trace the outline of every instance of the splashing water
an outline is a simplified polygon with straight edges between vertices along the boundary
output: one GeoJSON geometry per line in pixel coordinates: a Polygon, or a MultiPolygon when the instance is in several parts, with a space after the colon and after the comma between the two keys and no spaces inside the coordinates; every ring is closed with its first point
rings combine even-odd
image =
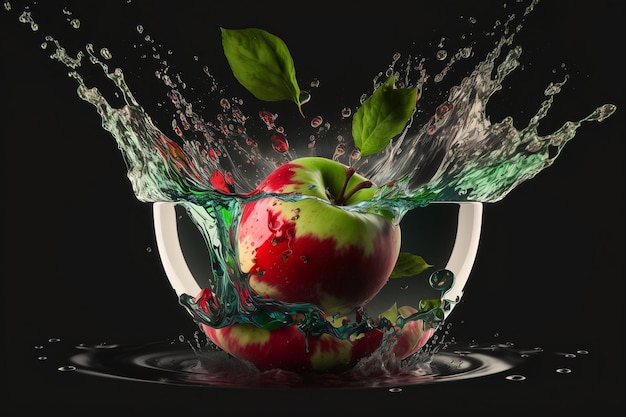
{"type": "MultiPolygon", "coordinates": [[[[239,257],[230,237],[236,235],[242,208],[247,202],[271,196],[253,192],[257,184],[278,166],[304,155],[324,156],[349,165],[381,187],[375,199],[350,209],[366,211],[374,209],[392,211],[398,224],[409,211],[434,202],[467,201],[498,202],[518,185],[550,166],[583,122],[603,121],[617,109],[614,105],[604,104],[579,121],[568,121],[551,134],[539,136],[538,127],[569,78],[547,85],[545,99],[526,127],[516,130],[511,116],[492,124],[487,116],[486,107],[493,94],[500,90],[506,77],[520,65],[521,48],[512,42],[521,25],[510,31],[511,19],[493,50],[431,110],[428,122],[420,125],[416,116],[382,153],[362,158],[347,134],[334,126],[331,117],[318,115],[302,122],[315,130],[308,136],[291,138],[280,124],[278,114],[260,108],[253,112],[244,111],[242,99],[228,98],[206,66],[203,71],[211,82],[212,97],[222,111],[212,121],[199,113],[197,104],[185,96],[185,83],[180,75],[170,73],[166,61],[154,75],[169,89],[169,99],[175,110],[171,128],[174,136],[159,129],[131,91],[120,68],[110,69],[106,62],[115,53],[107,48],[100,49],[98,54],[91,43],[84,50],[72,56],[54,36],[45,36],[43,46],[54,49],[50,57],[68,68],[78,85],[78,96],[95,107],[102,120],[102,125],[115,139],[128,169],[127,175],[137,198],[146,203],[173,202],[185,207],[204,239],[214,264],[210,287],[197,294],[184,294],[180,300],[198,323],[218,329],[236,323],[250,323],[260,327],[271,321],[287,326],[295,325],[307,335],[330,334],[345,340],[355,334],[420,320],[435,329],[442,322],[451,305],[458,301],[445,298],[454,278],[446,271],[437,271],[431,277],[431,285],[440,292],[440,303],[422,303],[418,313],[393,323],[371,320],[363,307],[355,320],[338,327],[332,326],[318,306],[307,303],[285,303],[256,296],[247,284],[247,277],[233,260],[239,257]],[[88,86],[83,77],[85,60],[101,69],[115,87],[125,104],[114,107],[98,88],[88,86]],[[334,135],[336,142],[326,148],[317,144],[334,135]],[[265,130],[264,135],[255,133],[254,122],[265,130]]],[[[383,81],[383,75],[397,74],[400,87],[414,85],[425,95],[425,86],[440,83],[451,67],[471,54],[471,49],[464,48],[451,57],[444,50],[436,56],[440,60],[449,59],[447,67],[431,79],[421,62],[409,56],[404,63],[397,53],[387,71],[373,80],[374,89],[383,81]]],[[[25,10],[18,19],[35,31],[41,29],[30,12],[25,10]]],[[[288,201],[308,197],[291,195],[271,195],[288,201]]],[[[351,109],[345,106],[340,118],[351,118],[351,109]]],[[[147,39],[143,26],[137,26],[137,33],[147,39]]],[[[524,12],[529,14],[537,3],[533,1],[524,12]]],[[[78,28],[81,22],[73,18],[71,27],[78,28]]],[[[315,89],[322,81],[315,79],[310,86],[315,89]]],[[[303,92],[305,103],[311,92],[303,92]]],[[[5,1],[5,10],[12,10],[5,1]]]]}

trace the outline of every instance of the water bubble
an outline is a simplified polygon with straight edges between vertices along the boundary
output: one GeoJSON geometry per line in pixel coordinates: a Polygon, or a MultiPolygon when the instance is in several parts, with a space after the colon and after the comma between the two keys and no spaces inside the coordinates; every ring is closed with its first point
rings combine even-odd
{"type": "Polygon", "coordinates": [[[137,25],[136,29],[139,34],[143,33],[144,29],[145,28],[141,25],[137,25]]]}
{"type": "Polygon", "coordinates": [[[310,82],[310,86],[313,88],[315,88],[319,86],[320,81],[318,79],[314,79],[310,82]]]}
{"type": "Polygon", "coordinates": [[[512,374],[514,375],[509,375],[504,378],[510,381],[522,381],[526,379],[526,377],[522,375],[516,374],[512,374]]]}
{"type": "Polygon", "coordinates": [[[444,50],[438,50],[436,54],[436,59],[441,61],[447,58],[447,52],[444,50]]]}
{"type": "Polygon", "coordinates": [[[272,135],[271,140],[272,146],[275,151],[279,153],[284,154],[289,150],[289,146],[288,142],[286,138],[282,133],[277,132],[272,135]]]}
{"type": "Polygon", "coordinates": [[[224,98],[223,97],[220,101],[220,106],[224,109],[230,109],[231,107],[230,101],[228,99],[224,98]]]}
{"type": "Polygon", "coordinates": [[[147,248],[146,246],[146,251],[147,253],[151,253],[152,252],[152,248],[148,246],[147,248]]]}
{"type": "Polygon", "coordinates": [[[48,342],[53,343],[61,342],[59,341],[62,339],[58,338],[50,338],[48,341],[48,342]]]}
{"type": "Polygon", "coordinates": [[[277,114],[273,114],[267,111],[263,110],[262,109],[259,113],[259,118],[264,121],[268,130],[271,130],[275,128],[275,120],[276,120],[278,116],[277,114]]]}
{"type": "Polygon", "coordinates": [[[47,42],[42,42],[40,46],[41,46],[41,49],[46,49],[47,47],[47,42]]]}
{"type": "Polygon", "coordinates": [[[343,143],[339,143],[336,147],[332,159],[336,160],[337,159],[343,155],[345,154],[346,149],[346,145],[343,143]]]}
{"type": "Polygon", "coordinates": [[[350,117],[352,112],[350,108],[346,107],[344,107],[341,112],[341,116],[344,118],[346,118],[350,117]]]}
{"type": "Polygon", "coordinates": [[[323,122],[323,120],[321,116],[314,116],[310,123],[311,127],[316,128],[320,126],[323,122]]]}
{"type": "Polygon", "coordinates": [[[578,350],[576,353],[583,355],[589,354],[590,353],[586,350],[578,350]]]}
{"type": "Polygon", "coordinates": [[[10,11],[11,9],[11,5],[9,1],[5,1],[4,3],[4,7],[6,11],[10,11]]]}
{"type": "Polygon", "coordinates": [[[398,393],[403,391],[402,388],[396,387],[392,387],[394,388],[389,388],[389,392],[394,393],[398,393]]]}
{"type": "Polygon", "coordinates": [[[557,373],[564,374],[568,374],[572,372],[571,369],[567,368],[560,368],[556,370],[557,373]]]}
{"type": "Polygon", "coordinates": [[[37,360],[44,361],[48,359],[48,357],[46,356],[40,356],[36,358],[39,359],[37,360]]]}
{"type": "Polygon", "coordinates": [[[67,366],[62,366],[58,368],[56,368],[60,371],[64,372],[68,372],[75,371],[77,368],[75,366],[71,365],[65,365],[67,366]]]}
{"type": "Polygon", "coordinates": [[[471,47],[467,47],[460,50],[460,56],[463,58],[468,58],[470,57],[472,52],[472,48],[471,47]]]}
{"type": "Polygon", "coordinates": [[[36,345],[35,344],[34,349],[39,350],[43,349],[45,347],[41,345],[36,345]]]}
{"type": "Polygon", "coordinates": [[[564,357],[567,358],[576,358],[576,355],[575,354],[567,353],[569,354],[564,354],[564,357]]]}
{"type": "Polygon", "coordinates": [[[80,20],[75,18],[70,21],[70,25],[75,29],[78,29],[80,26],[80,20]]]}
{"type": "Polygon", "coordinates": [[[108,49],[109,48],[104,47],[102,49],[101,47],[100,53],[103,58],[108,60],[112,58],[112,54],[111,53],[108,49]]]}
{"type": "Polygon", "coordinates": [[[454,280],[454,275],[451,271],[444,269],[437,271],[432,274],[429,279],[430,286],[434,289],[442,291],[446,291],[452,287],[454,280]]]}

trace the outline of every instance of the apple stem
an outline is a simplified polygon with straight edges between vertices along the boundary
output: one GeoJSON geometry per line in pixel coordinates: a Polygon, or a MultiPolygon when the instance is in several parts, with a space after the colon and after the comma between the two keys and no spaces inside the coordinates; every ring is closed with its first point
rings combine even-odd
{"type": "Polygon", "coordinates": [[[372,182],[367,180],[359,183],[346,193],[346,189],[350,179],[355,173],[355,169],[351,167],[346,167],[346,175],[341,189],[337,196],[333,198],[333,202],[338,205],[343,205],[349,199],[357,192],[362,189],[369,188],[373,186],[372,182]]]}
{"type": "Polygon", "coordinates": [[[350,179],[354,174],[355,173],[355,169],[351,167],[347,167],[346,169],[346,173],[344,181],[341,189],[337,196],[334,199],[335,204],[342,205],[345,201],[346,200],[344,196],[346,189],[347,186],[350,179]]]}
{"type": "Polygon", "coordinates": [[[371,181],[367,180],[358,184],[349,191],[344,197],[344,199],[342,203],[350,199],[354,194],[360,190],[368,188],[370,188],[374,185],[371,181]]]}

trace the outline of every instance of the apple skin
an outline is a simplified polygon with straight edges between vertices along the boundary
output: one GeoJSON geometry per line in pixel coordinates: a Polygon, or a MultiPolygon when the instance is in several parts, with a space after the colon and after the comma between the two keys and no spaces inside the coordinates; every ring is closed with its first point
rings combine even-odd
{"type": "Polygon", "coordinates": [[[364,305],[372,299],[386,283],[394,267],[400,250],[401,234],[399,225],[383,213],[349,211],[344,208],[373,198],[375,187],[361,189],[342,202],[343,207],[330,203],[327,190],[334,196],[343,195],[342,186],[347,192],[369,181],[358,174],[347,175],[348,167],[336,161],[319,157],[306,157],[294,160],[276,168],[259,186],[256,191],[271,193],[296,193],[317,198],[308,198],[290,201],[273,197],[261,198],[244,205],[238,232],[238,255],[242,272],[249,274],[249,286],[259,295],[285,302],[316,304],[329,316],[349,314],[354,308],[364,305]]]}
{"type": "MultiPolygon", "coordinates": [[[[295,326],[286,326],[271,330],[262,329],[252,324],[241,323],[221,328],[214,328],[200,323],[201,330],[219,347],[235,357],[251,362],[261,371],[280,369],[298,372],[339,372],[351,369],[362,359],[369,357],[379,348],[383,337],[382,330],[375,329],[351,339],[340,339],[327,333],[316,337],[308,336],[308,351],[305,335],[295,326]]],[[[434,328],[424,329],[423,320],[415,320],[407,323],[398,330],[398,339],[392,350],[383,354],[383,358],[401,360],[418,351],[430,338],[434,332],[434,328]]],[[[414,307],[404,306],[397,309],[397,313],[407,317],[417,311],[414,307]]]]}

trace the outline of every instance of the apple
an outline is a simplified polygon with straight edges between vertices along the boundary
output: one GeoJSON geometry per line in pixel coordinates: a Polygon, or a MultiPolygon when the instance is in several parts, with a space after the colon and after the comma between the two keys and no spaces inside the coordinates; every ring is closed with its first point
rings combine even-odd
{"type": "MultiPolygon", "coordinates": [[[[238,259],[242,272],[248,275],[250,289],[260,296],[288,303],[313,303],[321,309],[329,321],[337,325],[356,309],[366,305],[386,283],[395,265],[400,250],[401,236],[400,228],[389,212],[377,212],[365,207],[354,209],[357,204],[373,199],[376,189],[373,183],[357,173],[352,168],[333,160],[319,157],[307,157],[294,160],[277,168],[261,182],[253,194],[268,193],[245,203],[237,233],[238,259]],[[295,194],[310,198],[278,198],[276,194],[295,194]]],[[[327,333],[320,336],[306,335],[294,325],[269,330],[246,323],[239,323],[220,328],[200,325],[205,334],[218,346],[234,356],[251,362],[262,370],[277,368],[300,371],[327,371],[348,369],[377,350],[383,338],[383,330],[375,329],[344,340],[327,333]]],[[[397,359],[403,359],[422,347],[434,330],[425,328],[422,320],[407,322],[402,328],[396,328],[398,340],[392,352],[397,359]]],[[[398,310],[395,306],[381,315],[394,323],[399,314],[407,317],[418,310],[405,305],[398,310]]],[[[196,297],[201,307],[211,297],[210,290],[196,297]]]]}
{"type": "Polygon", "coordinates": [[[355,210],[355,205],[371,200],[376,190],[371,181],[356,173],[352,168],[330,159],[319,157],[303,157],[284,164],[268,175],[257,188],[256,192],[288,194],[293,193],[312,198],[291,200],[274,197],[261,198],[244,204],[237,240],[240,267],[243,273],[249,274],[249,286],[259,295],[285,302],[312,303],[317,305],[329,316],[342,316],[369,302],[386,283],[395,265],[400,250],[401,238],[400,225],[394,222],[390,213],[370,210],[355,210]]]}
{"type": "MultiPolygon", "coordinates": [[[[294,325],[269,330],[246,323],[240,323],[220,328],[211,327],[201,323],[200,328],[217,346],[235,357],[252,363],[261,371],[280,369],[298,372],[337,372],[351,369],[362,359],[369,357],[378,350],[383,339],[383,330],[377,328],[347,339],[341,339],[329,334],[323,334],[319,336],[307,336],[294,325]]],[[[406,322],[401,328],[394,328],[397,340],[393,348],[381,354],[383,360],[402,360],[419,350],[430,338],[434,332],[434,328],[429,328],[420,320],[406,322]]],[[[418,311],[414,307],[404,306],[396,309],[395,306],[377,318],[376,323],[380,322],[381,316],[394,321],[400,315],[405,318],[418,311]]],[[[206,289],[197,297],[200,307],[206,309],[206,303],[210,296],[210,291],[206,289]]],[[[346,318],[333,320],[338,324],[346,318]]]]}

